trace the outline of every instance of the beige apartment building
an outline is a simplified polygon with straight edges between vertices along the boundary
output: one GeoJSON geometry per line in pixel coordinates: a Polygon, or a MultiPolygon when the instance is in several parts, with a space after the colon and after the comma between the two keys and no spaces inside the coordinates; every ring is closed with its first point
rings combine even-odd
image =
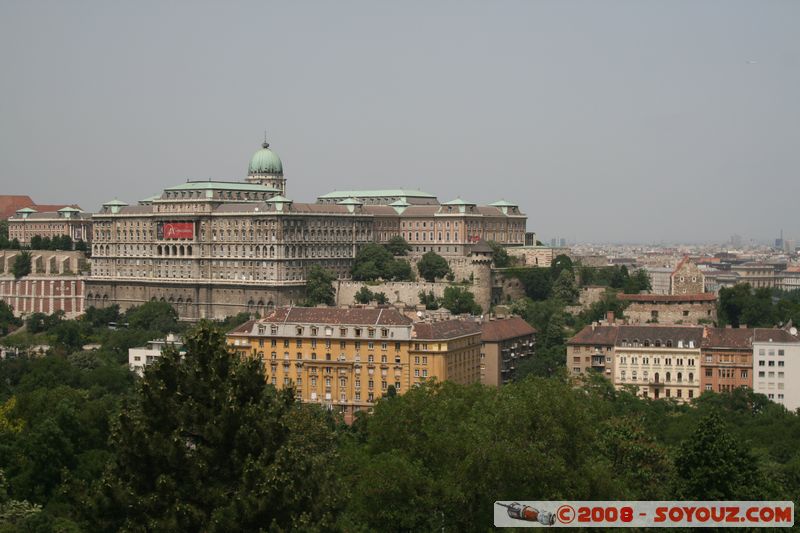
{"type": "Polygon", "coordinates": [[[617,387],[634,386],[642,396],[655,399],[671,398],[684,402],[700,396],[701,392],[701,343],[703,339],[703,328],[697,327],[651,325],[635,326],[616,324],[601,325],[593,324],[585,327],[567,342],[566,364],[571,374],[576,377],[595,371],[605,376],[617,387]]]}
{"type": "Polygon", "coordinates": [[[604,325],[592,324],[586,326],[574,336],[567,341],[567,348],[566,365],[571,375],[576,376],[584,375],[593,370],[603,375],[612,382],[614,378],[614,348],[618,331],[618,325],[604,325]]]}
{"type": "Polygon", "coordinates": [[[655,399],[664,398],[672,398],[682,402],[689,401],[700,396],[700,376],[701,344],[703,336],[703,328],[697,327],[665,326],[619,326],[614,351],[614,384],[618,387],[633,384],[642,396],[655,399]]]}
{"type": "Polygon", "coordinates": [[[450,381],[466,384],[480,382],[480,324],[473,320],[449,320],[416,323],[394,308],[315,308],[282,307],[271,310],[263,319],[249,321],[228,334],[228,344],[233,351],[243,357],[255,357],[263,362],[267,381],[279,388],[294,387],[298,399],[305,402],[318,403],[341,413],[347,422],[351,422],[356,412],[369,410],[379,398],[389,393],[390,386],[398,395],[427,380],[450,381]]]}
{"type": "Polygon", "coordinates": [[[347,279],[358,248],[370,242],[385,242],[399,234],[411,243],[414,255],[432,251],[456,258],[469,265],[471,250],[482,238],[508,245],[524,244],[526,217],[516,205],[503,201],[485,207],[460,200],[440,204],[434,196],[417,191],[346,191],[322,196],[316,203],[297,203],[285,197],[286,187],[282,163],[266,142],[252,157],[245,182],[191,181],[165,189],[161,194],[130,205],[118,200],[107,202],[93,218],[92,272],[87,284],[87,306],[120,305],[123,309],[152,300],[171,302],[183,319],[219,318],[245,311],[262,314],[271,307],[296,303],[303,297],[307,273],[315,265],[331,270],[341,279],[347,279]]]}
{"type": "Polygon", "coordinates": [[[511,382],[515,378],[517,365],[520,361],[534,356],[536,329],[531,326],[523,319],[517,316],[509,317],[491,317],[483,321],[481,325],[482,332],[481,371],[481,382],[486,385],[497,386],[511,382]]]}

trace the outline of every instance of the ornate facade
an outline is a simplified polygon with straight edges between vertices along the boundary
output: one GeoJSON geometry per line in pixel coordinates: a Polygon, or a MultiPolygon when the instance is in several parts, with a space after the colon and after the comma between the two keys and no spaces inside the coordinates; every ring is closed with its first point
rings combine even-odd
{"type": "Polygon", "coordinates": [[[302,297],[309,268],[317,264],[346,280],[359,247],[371,242],[388,242],[394,235],[402,235],[412,246],[414,256],[432,250],[468,264],[471,250],[481,238],[509,245],[524,244],[526,216],[514,205],[503,201],[484,207],[459,200],[442,204],[426,193],[403,191],[349,191],[322,196],[316,203],[295,203],[285,197],[286,185],[281,161],[265,142],[252,158],[245,182],[193,181],[165,189],[163,193],[132,206],[118,200],[108,202],[93,218],[92,272],[87,287],[87,306],[120,305],[123,309],[152,300],[172,302],[183,319],[220,318],[244,311],[261,313],[274,306],[297,303],[302,297]]]}

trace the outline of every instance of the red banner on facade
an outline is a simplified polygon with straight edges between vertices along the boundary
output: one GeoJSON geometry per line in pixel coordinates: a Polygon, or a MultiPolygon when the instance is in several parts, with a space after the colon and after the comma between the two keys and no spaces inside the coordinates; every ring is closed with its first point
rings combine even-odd
{"type": "Polygon", "coordinates": [[[174,223],[163,223],[158,226],[158,239],[193,239],[194,235],[194,223],[190,222],[176,222],[174,223]]]}

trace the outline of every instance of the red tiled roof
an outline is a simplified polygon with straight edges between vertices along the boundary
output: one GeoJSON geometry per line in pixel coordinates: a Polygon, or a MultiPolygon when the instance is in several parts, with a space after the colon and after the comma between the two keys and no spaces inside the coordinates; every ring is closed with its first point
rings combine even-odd
{"type": "Polygon", "coordinates": [[[264,317],[260,322],[282,323],[319,324],[352,325],[410,325],[413,321],[394,308],[368,308],[304,307],[281,307],[273,310],[264,317]]]}
{"type": "Polygon", "coordinates": [[[419,322],[414,324],[413,329],[412,336],[417,339],[424,340],[440,340],[456,338],[481,333],[481,325],[477,322],[473,320],[453,319],[449,320],[434,322],[419,322]]]}
{"type": "Polygon", "coordinates": [[[34,204],[33,200],[28,196],[22,195],[0,195],[0,218],[6,219],[14,215],[17,210],[20,209],[33,206],[34,204]]]}
{"type": "Polygon", "coordinates": [[[256,323],[256,320],[249,320],[230,331],[229,334],[245,334],[250,333],[254,324],[256,323]]]}
{"type": "Polygon", "coordinates": [[[536,330],[520,317],[510,317],[506,318],[486,321],[482,323],[482,342],[496,342],[535,334],[536,330]]]}
{"type": "Polygon", "coordinates": [[[588,325],[567,341],[567,344],[571,345],[575,344],[582,345],[612,345],[615,343],[619,328],[618,326],[596,326],[588,325]]]}
{"type": "Polygon", "coordinates": [[[669,295],[653,294],[621,294],[617,297],[621,300],[633,302],[667,303],[688,302],[712,302],[717,300],[715,293],[700,293],[696,294],[669,295]]]}
{"type": "Polygon", "coordinates": [[[752,343],[754,330],[749,328],[717,328],[707,327],[704,331],[702,343],[702,348],[748,349],[752,349],[752,343]]]}

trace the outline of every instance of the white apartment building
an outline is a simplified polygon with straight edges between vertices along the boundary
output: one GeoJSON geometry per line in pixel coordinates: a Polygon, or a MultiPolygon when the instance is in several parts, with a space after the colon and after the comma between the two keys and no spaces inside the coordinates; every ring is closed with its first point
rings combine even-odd
{"type": "Polygon", "coordinates": [[[753,385],[754,391],[765,395],[771,400],[783,405],[790,410],[800,409],[800,368],[800,339],[796,328],[785,329],[763,329],[757,328],[754,333],[753,350],[753,385]]]}
{"type": "Polygon", "coordinates": [[[152,364],[161,355],[164,348],[169,345],[174,345],[177,349],[181,350],[183,345],[181,337],[175,334],[168,334],[165,339],[157,339],[149,341],[145,347],[129,348],[129,366],[130,370],[136,372],[139,376],[143,375],[145,366],[152,364]]]}

